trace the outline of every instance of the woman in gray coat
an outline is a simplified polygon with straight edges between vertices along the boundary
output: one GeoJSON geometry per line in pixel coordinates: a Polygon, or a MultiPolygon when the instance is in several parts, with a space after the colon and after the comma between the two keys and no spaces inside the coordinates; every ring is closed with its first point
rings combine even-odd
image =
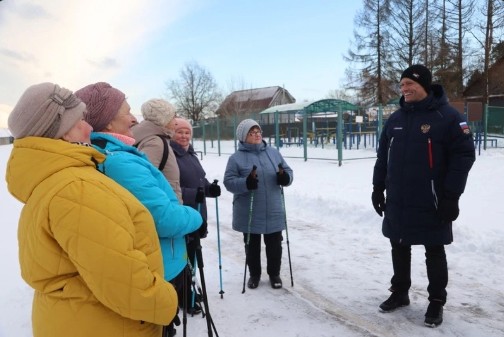
{"type": "Polygon", "coordinates": [[[282,287],[280,272],[282,252],[282,232],[285,228],[285,211],[283,205],[282,188],[291,184],[293,180],[293,171],[287,164],[277,149],[268,146],[262,138],[262,131],[258,123],[251,119],[246,119],[239,124],[236,131],[236,135],[239,142],[238,150],[229,158],[224,177],[224,184],[227,190],[234,194],[233,201],[233,229],[243,233],[246,250],[246,262],[249,268],[250,277],[247,284],[249,288],[253,289],[258,287],[261,275],[261,234],[263,235],[266,248],[267,268],[271,286],[276,289],[282,287]]]}

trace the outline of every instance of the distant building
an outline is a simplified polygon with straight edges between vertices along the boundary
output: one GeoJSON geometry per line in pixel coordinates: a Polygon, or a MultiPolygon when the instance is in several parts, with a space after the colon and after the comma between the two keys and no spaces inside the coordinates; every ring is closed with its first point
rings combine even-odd
{"type": "MultiPolygon", "coordinates": [[[[489,91],[489,106],[504,106],[504,57],[502,57],[492,65],[489,70],[489,81],[488,85],[489,91]]],[[[475,73],[470,80],[463,94],[465,101],[479,102],[483,103],[483,96],[486,85],[486,80],[482,73],[475,73]]]]}
{"type": "Polygon", "coordinates": [[[226,97],[219,107],[216,112],[218,115],[223,117],[230,116],[238,116],[254,114],[273,106],[292,103],[296,102],[295,98],[284,88],[277,86],[273,86],[271,87],[259,88],[234,91],[226,97]]]}

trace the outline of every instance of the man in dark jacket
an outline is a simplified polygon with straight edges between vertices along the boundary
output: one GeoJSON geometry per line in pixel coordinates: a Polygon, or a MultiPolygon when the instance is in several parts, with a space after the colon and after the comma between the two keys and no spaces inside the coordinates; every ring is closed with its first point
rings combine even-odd
{"type": "Polygon", "coordinates": [[[475,152],[472,134],[463,116],[449,104],[443,89],[440,85],[432,85],[432,74],[424,65],[413,65],[403,72],[400,82],[401,93],[400,108],[392,114],[386,123],[380,137],[377,159],[374,168],[372,202],[377,213],[384,216],[382,231],[385,237],[389,238],[392,246],[392,259],[394,274],[391,280],[391,296],[379,306],[382,312],[389,312],[410,303],[408,293],[411,283],[410,271],[411,259],[411,245],[425,245],[428,281],[429,304],[425,317],[425,325],[432,327],[440,325],[443,319],[443,308],[447,295],[448,271],[444,245],[453,242],[452,223],[459,215],[458,201],[465,188],[467,177],[475,159],[475,152]]]}

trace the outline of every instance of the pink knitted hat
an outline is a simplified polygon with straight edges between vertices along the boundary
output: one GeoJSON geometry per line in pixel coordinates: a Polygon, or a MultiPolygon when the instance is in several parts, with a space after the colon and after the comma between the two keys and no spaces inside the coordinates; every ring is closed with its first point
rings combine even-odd
{"type": "Polygon", "coordinates": [[[175,132],[180,129],[184,129],[182,128],[188,129],[191,133],[192,136],[192,126],[188,120],[184,118],[180,117],[175,117],[172,123],[171,124],[172,127],[175,132]]]}
{"type": "Polygon", "coordinates": [[[114,118],[117,114],[122,104],[126,98],[124,93],[105,82],[99,82],[84,87],[75,92],[75,95],[81,99],[86,105],[88,111],[84,119],[98,132],[103,131],[114,118]]]}

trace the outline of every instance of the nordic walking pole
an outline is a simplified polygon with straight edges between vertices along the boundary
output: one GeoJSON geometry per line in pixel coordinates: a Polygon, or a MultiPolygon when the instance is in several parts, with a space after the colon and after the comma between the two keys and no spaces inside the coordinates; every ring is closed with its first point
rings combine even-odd
{"type": "MultiPolygon", "coordinates": [[[[289,265],[291,280],[291,285],[293,288],[294,284],[292,270],[291,257],[290,252],[290,248],[288,231],[287,218],[286,214],[285,201],[284,191],[283,186],[280,186],[281,188],[282,205],[284,214],[284,218],[286,230],[286,240],[288,252],[288,257],[289,265]]],[[[278,166],[279,170],[279,174],[283,174],[284,170],[282,165],[281,162],[278,166]]]]}
{"type": "MultiPolygon", "coordinates": [[[[250,194],[250,204],[249,211],[248,228],[247,237],[245,245],[245,252],[246,256],[245,261],[244,276],[242,294],[245,293],[246,273],[247,273],[248,251],[250,239],[251,226],[253,209],[254,195],[254,191],[252,190],[250,194]]],[[[254,179],[256,176],[256,171],[257,167],[255,164],[250,174],[254,179]]]]}
{"type": "MultiPolygon", "coordinates": [[[[218,250],[219,271],[220,281],[220,291],[219,293],[222,300],[224,292],[223,290],[222,271],[221,253],[220,236],[220,231],[219,216],[218,197],[215,198],[216,212],[216,218],[217,230],[218,250]]],[[[217,179],[214,179],[213,184],[217,185],[218,181],[217,179]]]]}
{"type": "MultiPolygon", "coordinates": [[[[193,263],[192,279],[193,281],[196,277],[196,271],[198,268],[197,254],[195,250],[195,253],[193,263]]],[[[194,288],[192,292],[191,304],[191,308],[195,308],[195,307],[196,292],[194,288]]],[[[197,200],[197,210],[201,215],[201,206],[203,201],[201,200],[197,200]]],[[[198,187],[197,191],[197,195],[203,195],[204,191],[203,187],[198,187]]],[[[195,315],[193,311],[192,316],[195,315]]]]}

